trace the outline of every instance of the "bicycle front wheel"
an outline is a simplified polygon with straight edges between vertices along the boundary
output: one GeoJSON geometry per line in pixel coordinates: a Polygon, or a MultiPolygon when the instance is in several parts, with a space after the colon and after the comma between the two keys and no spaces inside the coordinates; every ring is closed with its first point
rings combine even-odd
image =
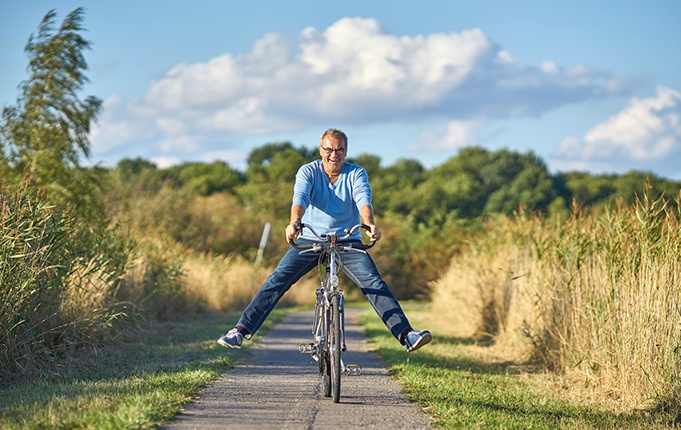
{"type": "Polygon", "coordinates": [[[341,328],[340,311],[339,294],[333,294],[331,302],[331,307],[330,342],[331,388],[333,400],[335,403],[339,403],[340,397],[341,373],[341,328]]]}
{"type": "Polygon", "coordinates": [[[313,332],[315,339],[315,343],[319,367],[319,371],[322,382],[323,395],[326,397],[331,397],[331,380],[330,351],[329,336],[330,313],[329,307],[323,305],[318,300],[315,306],[315,319],[313,323],[313,332]]]}

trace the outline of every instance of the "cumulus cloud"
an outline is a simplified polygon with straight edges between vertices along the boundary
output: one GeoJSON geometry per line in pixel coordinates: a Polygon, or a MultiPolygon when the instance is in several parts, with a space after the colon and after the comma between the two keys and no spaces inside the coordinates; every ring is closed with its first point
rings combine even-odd
{"type": "Polygon", "coordinates": [[[427,151],[442,151],[451,152],[467,146],[477,145],[477,135],[479,128],[483,125],[483,121],[479,120],[468,120],[466,121],[452,120],[442,126],[423,131],[419,137],[419,146],[410,148],[412,152],[427,151]]]}
{"type": "Polygon", "coordinates": [[[182,147],[193,152],[217,135],[259,135],[294,132],[331,123],[358,124],[439,118],[452,122],[433,147],[450,148],[468,139],[480,119],[500,119],[526,115],[537,116],[555,107],[626,91],[627,85],[606,72],[581,65],[565,69],[551,60],[537,66],[520,63],[488,38],[481,29],[473,29],[457,32],[407,36],[388,34],[375,19],[344,18],[325,29],[305,28],[295,42],[275,33],[265,34],[246,54],[235,56],[227,53],[201,63],[177,65],[152,84],[144,96],[128,103],[114,97],[107,101],[100,127],[93,132],[94,150],[108,150],[142,140],[155,143],[157,150],[165,152],[182,147]]]}
{"type": "Polygon", "coordinates": [[[90,137],[95,143],[98,151],[106,152],[119,146],[154,138],[156,134],[153,128],[153,124],[149,120],[153,118],[153,112],[150,111],[145,114],[144,110],[134,103],[129,103],[117,96],[112,96],[104,101],[103,106],[103,112],[97,123],[93,128],[90,137]],[[143,121],[138,119],[143,117],[143,121]]]}
{"type": "Polygon", "coordinates": [[[622,111],[598,124],[582,137],[570,136],[561,142],[558,153],[567,158],[586,160],[620,159],[638,161],[659,160],[681,151],[681,93],[667,87],[658,87],[655,97],[643,99],[632,98],[622,111]]]}

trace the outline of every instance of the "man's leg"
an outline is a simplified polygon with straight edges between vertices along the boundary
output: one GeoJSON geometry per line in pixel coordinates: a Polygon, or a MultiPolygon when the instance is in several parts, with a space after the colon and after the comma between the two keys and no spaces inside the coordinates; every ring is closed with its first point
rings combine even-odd
{"type": "Polygon", "coordinates": [[[369,301],[378,315],[397,340],[404,344],[406,335],[412,328],[399,303],[381,277],[371,257],[367,254],[355,252],[346,252],[341,254],[343,272],[358,286],[369,301]]]}
{"type": "Polygon", "coordinates": [[[248,339],[257,331],[283,295],[298,280],[316,266],[318,258],[317,254],[311,253],[300,255],[298,250],[290,247],[274,271],[268,278],[243,312],[236,326],[248,339]]]}

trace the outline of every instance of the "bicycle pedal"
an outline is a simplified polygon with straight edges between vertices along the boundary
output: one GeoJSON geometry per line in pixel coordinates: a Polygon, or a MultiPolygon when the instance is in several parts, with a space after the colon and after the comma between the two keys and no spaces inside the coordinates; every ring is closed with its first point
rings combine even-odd
{"type": "Polygon", "coordinates": [[[362,369],[361,365],[357,364],[348,364],[345,369],[345,372],[350,376],[358,376],[362,374],[362,369]]]}
{"type": "Polygon", "coordinates": [[[315,347],[313,343],[309,343],[311,344],[300,344],[299,348],[299,352],[302,354],[311,354],[315,353],[315,347]]]}

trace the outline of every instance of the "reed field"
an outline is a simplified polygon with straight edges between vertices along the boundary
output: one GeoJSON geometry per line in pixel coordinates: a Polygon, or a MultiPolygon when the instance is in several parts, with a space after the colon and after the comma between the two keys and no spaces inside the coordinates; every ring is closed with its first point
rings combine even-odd
{"type": "Polygon", "coordinates": [[[471,241],[463,252],[455,257],[447,273],[433,285],[433,312],[448,321],[454,335],[472,338],[509,360],[535,364],[562,377],[573,395],[596,402],[605,402],[621,410],[660,409],[677,414],[681,409],[681,221],[678,201],[649,200],[646,193],[635,205],[618,204],[600,214],[586,214],[575,208],[570,219],[550,219],[520,214],[514,219],[498,219],[490,222],[485,236],[471,241]]]}
{"type": "Polygon", "coordinates": [[[128,245],[125,240],[95,228],[87,228],[77,223],[75,218],[57,210],[24,188],[11,192],[2,192],[0,203],[0,383],[21,376],[46,373],[44,363],[64,355],[69,349],[100,344],[116,334],[125,319],[134,312],[125,303],[115,299],[115,293],[120,277],[124,274],[128,245]]]}
{"type": "MultiPolygon", "coordinates": [[[[256,265],[239,257],[216,256],[209,254],[193,254],[186,257],[183,268],[184,277],[183,282],[183,289],[192,300],[202,303],[208,310],[221,312],[228,311],[240,311],[247,305],[274,268],[256,265]]],[[[314,304],[315,279],[311,275],[302,279],[288,291],[279,303],[284,306],[293,305],[314,304]]]]}
{"type": "MultiPolygon", "coordinates": [[[[444,274],[431,284],[429,311],[436,340],[443,335],[475,343],[480,358],[528,366],[558,379],[567,397],[627,413],[635,410],[656,411],[681,418],[681,217],[679,200],[649,199],[646,193],[634,204],[617,203],[606,210],[591,213],[574,207],[570,217],[546,217],[528,213],[490,218],[483,233],[471,233],[469,241],[456,252],[444,274]]],[[[132,338],[148,324],[194,318],[200,315],[241,311],[272,271],[271,261],[258,266],[248,256],[218,254],[190,249],[167,233],[168,228],[140,228],[144,223],[127,222],[127,228],[112,228],[82,223],[76,216],[48,204],[25,188],[2,194],[0,249],[0,342],[0,385],[10,385],[19,378],[57,379],[78,373],[78,350],[111,346],[115,339],[132,338]]],[[[292,288],[282,299],[281,305],[311,305],[319,275],[313,271],[292,288]]],[[[353,286],[345,284],[348,299],[362,299],[353,286]]]]}
{"type": "MultiPolygon", "coordinates": [[[[272,270],[237,255],[223,256],[189,249],[170,235],[167,221],[155,230],[139,221],[148,205],[131,205],[135,211],[117,209],[127,221],[119,226],[84,222],[76,214],[50,204],[27,184],[15,189],[3,188],[0,198],[0,384],[32,376],[41,377],[52,374],[79,349],[105,346],[132,335],[147,322],[173,320],[190,317],[204,311],[240,310],[247,304],[272,270]]],[[[282,304],[310,304],[316,280],[311,274],[284,297],[282,304]]],[[[167,212],[175,207],[157,204],[167,212]]]]}

